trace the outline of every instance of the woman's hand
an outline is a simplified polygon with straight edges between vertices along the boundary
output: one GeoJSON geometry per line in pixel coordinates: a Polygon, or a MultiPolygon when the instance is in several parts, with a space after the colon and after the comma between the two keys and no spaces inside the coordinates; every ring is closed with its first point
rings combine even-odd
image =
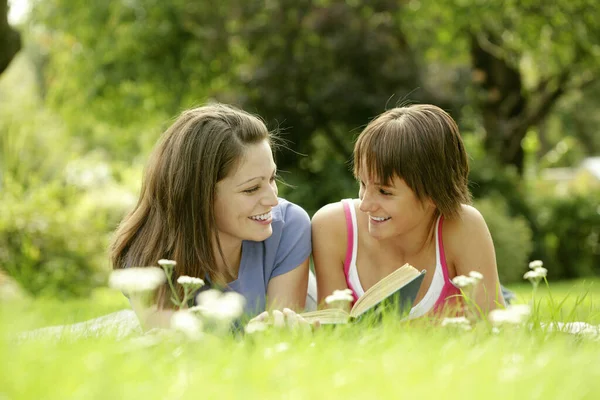
{"type": "Polygon", "coordinates": [[[251,329],[256,327],[257,325],[272,326],[276,328],[287,328],[291,330],[309,330],[312,328],[316,328],[321,324],[317,323],[311,324],[300,315],[288,308],[284,308],[282,311],[278,310],[266,311],[251,319],[247,325],[246,328],[250,327],[251,329]]]}

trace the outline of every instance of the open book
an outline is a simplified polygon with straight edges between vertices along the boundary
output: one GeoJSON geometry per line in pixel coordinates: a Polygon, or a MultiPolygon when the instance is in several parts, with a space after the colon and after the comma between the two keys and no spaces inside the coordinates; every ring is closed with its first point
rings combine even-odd
{"type": "Polygon", "coordinates": [[[300,314],[304,319],[311,323],[318,320],[322,324],[334,324],[347,323],[358,318],[370,310],[385,308],[389,307],[407,315],[418,293],[426,271],[424,270],[420,272],[410,264],[406,264],[390,274],[375,284],[360,297],[355,303],[350,312],[337,308],[333,308],[307,312],[300,314]]]}

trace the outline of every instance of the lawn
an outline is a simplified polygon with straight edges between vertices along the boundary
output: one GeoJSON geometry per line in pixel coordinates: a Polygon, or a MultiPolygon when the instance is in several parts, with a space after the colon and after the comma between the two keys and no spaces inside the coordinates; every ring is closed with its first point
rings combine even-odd
{"type": "MultiPolygon", "coordinates": [[[[51,299],[39,299],[21,304],[0,306],[0,399],[99,399],[142,398],[146,399],[213,398],[284,398],[288,399],[321,398],[405,398],[548,399],[597,399],[600,393],[600,341],[592,337],[510,326],[494,330],[485,323],[478,324],[470,331],[418,323],[404,324],[390,319],[376,326],[357,325],[333,328],[322,328],[311,333],[272,330],[242,337],[216,337],[208,335],[198,341],[188,341],[177,335],[159,336],[134,336],[118,340],[110,334],[103,338],[14,341],[14,333],[19,330],[55,324],[76,322],[128,307],[128,303],[121,294],[105,289],[94,292],[90,299],[61,302],[51,299]]],[[[538,290],[539,317],[544,321],[577,319],[596,324],[600,323],[600,280],[551,283],[553,304],[546,289],[538,290]]],[[[525,284],[511,287],[522,301],[529,301],[532,286],[525,284]]]]}

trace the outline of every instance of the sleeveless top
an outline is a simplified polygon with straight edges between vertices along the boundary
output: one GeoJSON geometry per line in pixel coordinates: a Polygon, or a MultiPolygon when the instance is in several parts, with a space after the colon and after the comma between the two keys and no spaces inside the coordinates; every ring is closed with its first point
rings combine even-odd
{"type": "MultiPolygon", "coordinates": [[[[436,266],[433,278],[430,286],[427,292],[420,302],[413,306],[408,317],[411,319],[420,317],[432,310],[439,311],[448,303],[453,303],[458,299],[457,295],[460,295],[460,289],[453,284],[449,277],[442,239],[443,216],[439,216],[435,226],[436,247],[436,266]]],[[[365,293],[360,282],[356,265],[358,241],[358,234],[356,214],[354,203],[352,199],[344,199],[342,202],[346,218],[347,234],[347,250],[344,262],[344,273],[348,287],[352,292],[355,301],[365,293]]]]}

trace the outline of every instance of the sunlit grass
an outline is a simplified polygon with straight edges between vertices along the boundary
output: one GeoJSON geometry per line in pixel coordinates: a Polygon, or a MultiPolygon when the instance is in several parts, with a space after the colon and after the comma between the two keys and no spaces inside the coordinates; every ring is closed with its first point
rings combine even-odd
{"type": "MultiPolygon", "coordinates": [[[[548,287],[543,281],[540,285],[536,294],[536,299],[540,308],[540,318],[547,320],[553,320],[566,322],[575,321],[583,321],[595,324],[600,324],[600,279],[596,278],[583,278],[578,280],[557,282],[550,282],[548,287]]],[[[529,303],[532,298],[532,292],[531,285],[526,282],[509,286],[517,295],[517,302],[522,303],[529,303]]]]}
{"type": "MultiPolygon", "coordinates": [[[[388,321],[376,326],[359,325],[317,329],[313,334],[275,330],[244,337],[206,337],[198,341],[186,341],[177,335],[154,341],[152,336],[134,336],[118,340],[109,334],[102,338],[82,339],[66,336],[59,341],[42,339],[18,342],[5,336],[19,328],[76,322],[128,307],[128,301],[118,292],[103,288],[93,293],[90,299],[62,303],[48,299],[39,299],[17,306],[0,308],[0,398],[47,399],[79,398],[84,399],[142,398],[146,399],[207,398],[299,398],[402,398],[563,399],[595,399],[600,391],[600,341],[565,333],[549,333],[524,327],[500,329],[499,333],[493,333],[490,326],[482,322],[469,331],[388,321]]],[[[587,297],[576,307],[585,322],[597,321],[599,308],[598,299],[600,280],[551,283],[552,297],[568,310],[587,291],[587,297]]],[[[550,308],[548,291],[540,286],[536,299],[541,305],[540,314],[547,316],[561,314],[550,308]]],[[[523,302],[530,301],[531,285],[512,286],[523,302]]]]}
{"type": "Polygon", "coordinates": [[[0,313],[4,328],[9,327],[14,331],[18,330],[33,329],[48,326],[70,324],[84,321],[130,307],[127,298],[117,291],[106,288],[99,288],[92,291],[89,298],[71,299],[67,301],[52,297],[41,297],[20,302],[12,302],[8,304],[0,303],[0,313]],[[6,321],[9,315],[14,317],[6,321]]]}

